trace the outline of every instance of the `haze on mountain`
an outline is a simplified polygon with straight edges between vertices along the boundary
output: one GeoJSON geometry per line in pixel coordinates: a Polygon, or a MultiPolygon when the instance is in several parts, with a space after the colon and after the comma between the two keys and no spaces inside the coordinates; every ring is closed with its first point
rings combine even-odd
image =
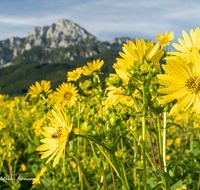
{"type": "Polygon", "coordinates": [[[126,37],[120,38],[116,38],[109,42],[100,42],[97,38],[75,23],[69,20],[61,19],[57,23],[50,26],[36,27],[28,34],[26,38],[11,37],[11,38],[1,41],[0,42],[0,67],[11,66],[9,65],[20,64],[45,63],[58,63],[65,60],[72,60],[89,57],[100,53],[108,50],[121,51],[123,43],[128,43],[129,41],[134,39],[126,37]]]}

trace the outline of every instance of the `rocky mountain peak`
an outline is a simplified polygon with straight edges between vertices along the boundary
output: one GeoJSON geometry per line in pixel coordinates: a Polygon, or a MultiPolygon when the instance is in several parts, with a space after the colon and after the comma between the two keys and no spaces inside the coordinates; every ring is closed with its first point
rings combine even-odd
{"type": "Polygon", "coordinates": [[[116,38],[110,42],[101,42],[97,40],[97,38],[75,23],[69,20],[61,19],[56,23],[54,23],[50,26],[41,26],[33,28],[28,34],[26,38],[22,38],[12,37],[6,40],[0,41],[0,67],[11,65],[13,63],[23,64],[38,63],[55,63],[66,59],[70,60],[82,58],[92,56],[106,50],[111,49],[118,51],[122,50],[121,48],[123,43],[127,43],[131,38],[116,38]]]}

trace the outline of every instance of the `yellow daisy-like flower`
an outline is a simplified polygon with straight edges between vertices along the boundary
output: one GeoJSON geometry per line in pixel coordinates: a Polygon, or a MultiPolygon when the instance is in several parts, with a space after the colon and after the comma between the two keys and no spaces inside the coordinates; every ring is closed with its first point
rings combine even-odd
{"type": "Polygon", "coordinates": [[[198,26],[195,31],[192,28],[190,31],[190,38],[188,35],[184,30],[182,31],[183,39],[179,38],[178,37],[179,44],[180,42],[180,45],[175,43],[172,44],[173,46],[178,52],[168,52],[168,54],[173,55],[177,55],[183,58],[187,57],[186,56],[186,52],[188,51],[192,51],[192,49],[197,49],[200,53],[200,31],[198,26]]]}
{"type": "Polygon", "coordinates": [[[171,146],[173,143],[173,139],[169,139],[167,142],[167,146],[171,146]]]}
{"type": "Polygon", "coordinates": [[[40,83],[36,81],[35,84],[35,85],[30,86],[30,90],[29,88],[27,95],[28,93],[31,97],[31,99],[38,96],[38,95],[42,93],[44,95],[45,95],[49,94],[52,90],[50,89],[51,85],[50,86],[50,81],[47,81],[43,80],[42,80],[40,85],[40,83]]]}
{"type": "Polygon", "coordinates": [[[72,71],[73,72],[68,72],[67,75],[68,82],[72,81],[76,81],[81,77],[82,71],[84,69],[80,68],[78,68],[72,71]]]}
{"type": "Polygon", "coordinates": [[[163,46],[170,45],[170,43],[174,38],[173,32],[171,32],[168,34],[167,30],[165,33],[163,30],[163,35],[162,37],[159,33],[156,37],[156,40],[163,46]]]}
{"type": "Polygon", "coordinates": [[[100,62],[100,59],[95,60],[97,61],[93,60],[93,64],[92,62],[87,62],[87,65],[89,66],[84,65],[86,66],[83,66],[83,74],[86,75],[91,75],[94,71],[98,71],[101,75],[102,74],[104,73],[100,72],[101,67],[103,66],[104,62],[102,59],[100,62]]]}
{"type": "Polygon", "coordinates": [[[177,144],[181,144],[180,143],[182,139],[182,137],[178,137],[180,138],[176,138],[175,140],[177,144]]]}
{"type": "Polygon", "coordinates": [[[51,110],[53,117],[49,117],[49,118],[51,122],[51,127],[43,127],[44,131],[40,132],[46,137],[40,141],[43,143],[45,143],[35,149],[42,152],[39,154],[42,154],[41,159],[43,159],[49,156],[50,156],[46,163],[47,163],[52,160],[53,157],[56,156],[53,163],[54,168],[63,154],[63,159],[65,159],[65,149],[69,134],[70,133],[72,129],[72,125],[69,125],[69,123],[67,115],[63,107],[59,104],[53,106],[55,107],[51,110]]]}
{"type": "MultiPolygon", "coordinates": [[[[108,97],[107,99],[110,100],[113,105],[115,105],[120,102],[120,103],[125,104],[128,106],[132,106],[134,103],[131,97],[127,95],[125,95],[125,89],[121,87],[117,88],[112,86],[113,87],[108,87],[107,90],[109,90],[108,95],[107,93],[108,97]]],[[[136,91],[131,95],[134,97],[141,99],[141,97],[138,93],[138,90],[134,90],[136,91]]]]}
{"type": "Polygon", "coordinates": [[[57,92],[55,92],[55,98],[64,105],[65,105],[70,108],[74,105],[77,99],[78,94],[78,90],[75,89],[78,87],[74,87],[74,84],[68,83],[64,83],[63,81],[63,84],[59,85],[59,88],[56,88],[57,92]]]}
{"type": "Polygon", "coordinates": [[[169,156],[168,154],[166,157],[166,160],[170,160],[171,158],[170,154],[169,156]]]}
{"type": "Polygon", "coordinates": [[[157,63],[163,55],[164,53],[163,48],[160,48],[160,46],[158,42],[154,47],[152,40],[149,44],[147,48],[147,46],[143,38],[141,41],[137,38],[136,39],[136,44],[135,44],[131,41],[129,41],[129,45],[125,44],[124,45],[122,48],[124,52],[125,53],[119,52],[119,53],[122,58],[126,60],[127,63],[127,60],[129,65],[133,66],[133,62],[142,60],[144,55],[145,57],[148,62],[157,63]]]}
{"type": "Polygon", "coordinates": [[[163,98],[160,103],[162,104],[166,104],[176,99],[178,101],[177,102],[173,107],[170,112],[170,114],[178,113],[178,111],[182,109],[186,110],[192,106],[193,103],[194,112],[195,111],[200,114],[200,60],[199,53],[196,49],[190,53],[190,56],[192,61],[188,64],[185,63],[187,62],[178,56],[177,55],[175,60],[171,60],[167,61],[168,65],[163,65],[163,70],[170,75],[162,74],[157,75],[157,77],[161,80],[159,81],[162,85],[167,86],[167,88],[159,89],[159,92],[165,94],[169,94],[162,97],[163,98]]]}

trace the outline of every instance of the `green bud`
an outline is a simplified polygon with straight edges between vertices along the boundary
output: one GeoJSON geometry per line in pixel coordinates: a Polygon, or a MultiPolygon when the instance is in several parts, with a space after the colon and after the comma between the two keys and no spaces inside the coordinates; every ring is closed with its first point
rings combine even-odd
{"type": "Polygon", "coordinates": [[[130,96],[131,94],[131,90],[127,89],[126,89],[123,94],[127,96],[130,96]]]}
{"type": "Polygon", "coordinates": [[[93,77],[93,81],[94,83],[98,83],[98,76],[96,75],[93,77]]]}
{"type": "Polygon", "coordinates": [[[82,90],[83,86],[83,82],[79,82],[79,86],[82,90]]]}
{"type": "Polygon", "coordinates": [[[108,119],[110,116],[111,112],[110,108],[109,108],[105,110],[104,113],[105,118],[108,119]]]}
{"type": "Polygon", "coordinates": [[[98,75],[99,73],[99,71],[93,71],[92,74],[94,76],[98,75]]]}
{"type": "Polygon", "coordinates": [[[93,126],[87,122],[85,122],[81,124],[81,129],[86,132],[88,132],[92,130],[93,128],[93,126]]]}
{"type": "Polygon", "coordinates": [[[141,75],[147,75],[149,72],[150,67],[148,65],[144,63],[145,64],[140,65],[138,71],[139,69],[139,71],[141,75]]]}
{"type": "Polygon", "coordinates": [[[119,117],[114,114],[111,114],[109,121],[112,126],[117,126],[115,125],[119,124],[119,119],[120,121],[119,117]]]}
{"type": "Polygon", "coordinates": [[[91,109],[90,110],[90,111],[93,116],[96,112],[97,113],[98,110],[94,107],[91,109]]]}

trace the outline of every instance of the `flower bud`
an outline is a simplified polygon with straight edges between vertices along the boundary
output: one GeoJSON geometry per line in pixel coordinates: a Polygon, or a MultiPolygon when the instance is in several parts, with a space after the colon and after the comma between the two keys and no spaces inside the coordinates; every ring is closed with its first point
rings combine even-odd
{"type": "Polygon", "coordinates": [[[92,130],[93,128],[93,127],[89,122],[85,122],[81,124],[81,129],[86,132],[88,132],[92,130]]]}

